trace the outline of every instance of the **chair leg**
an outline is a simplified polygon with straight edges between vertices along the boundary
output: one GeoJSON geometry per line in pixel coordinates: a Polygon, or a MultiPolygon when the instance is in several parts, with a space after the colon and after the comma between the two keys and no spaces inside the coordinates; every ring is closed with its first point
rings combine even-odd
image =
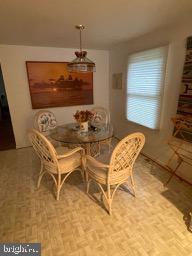
{"type": "Polygon", "coordinates": [[[87,185],[88,180],[89,176],[88,178],[88,174],[86,170],[85,173],[85,181],[87,185]]]}
{"type": "MultiPolygon", "coordinates": [[[[108,207],[106,207],[109,214],[110,216],[112,212],[112,203],[114,192],[112,195],[111,192],[110,186],[111,185],[107,184],[107,190],[105,191],[100,183],[97,183],[97,184],[99,187],[100,188],[105,200],[106,200],[107,206],[108,207]]],[[[106,206],[105,204],[104,202],[104,206],[106,206]]]]}
{"type": "Polygon", "coordinates": [[[110,216],[112,212],[112,200],[110,186],[108,183],[107,188],[107,201],[109,209],[108,210],[110,216]]]}
{"type": "Polygon", "coordinates": [[[87,183],[87,187],[86,192],[88,195],[89,191],[90,185],[91,180],[88,180],[87,183]]]}
{"type": "Polygon", "coordinates": [[[131,179],[131,183],[134,195],[136,198],[135,185],[134,180],[132,175],[132,173],[130,177],[131,179]]]}
{"type": "Polygon", "coordinates": [[[38,179],[37,188],[41,187],[40,186],[41,181],[43,176],[46,172],[43,172],[39,177],[38,179]]]}
{"type": "Polygon", "coordinates": [[[82,158],[82,163],[81,168],[80,172],[81,170],[82,179],[83,177],[83,182],[86,183],[86,158],[84,155],[82,158]]]}
{"type": "Polygon", "coordinates": [[[84,183],[86,183],[85,171],[82,169],[81,168],[80,172],[84,183]]]}
{"type": "Polygon", "coordinates": [[[60,194],[60,189],[62,188],[58,187],[57,190],[57,194],[56,199],[58,202],[60,194]]]}
{"type": "Polygon", "coordinates": [[[41,167],[38,180],[37,184],[37,188],[41,187],[40,186],[41,180],[43,176],[45,173],[46,172],[43,172],[44,167],[43,169],[43,164],[41,161],[41,167]]]}
{"type": "Polygon", "coordinates": [[[56,187],[57,191],[56,200],[59,200],[60,193],[61,187],[61,174],[58,174],[57,185],[56,187]]]}
{"type": "MultiPolygon", "coordinates": [[[[54,180],[56,187],[56,191],[57,191],[56,195],[56,199],[59,200],[60,192],[60,191],[66,180],[73,171],[69,172],[65,175],[63,179],[62,180],[61,174],[60,172],[57,176],[57,181],[53,175],[51,175],[54,180]]],[[[76,169],[74,170],[78,170],[80,169],[76,169]]]]}
{"type": "Polygon", "coordinates": [[[86,191],[87,195],[89,192],[90,185],[91,179],[89,179],[89,176],[87,171],[85,171],[85,177],[86,191]]]}

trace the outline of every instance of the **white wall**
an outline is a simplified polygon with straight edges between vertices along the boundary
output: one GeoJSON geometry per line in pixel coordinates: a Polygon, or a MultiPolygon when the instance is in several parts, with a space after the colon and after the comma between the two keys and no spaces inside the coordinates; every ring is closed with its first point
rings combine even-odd
{"type": "MultiPolygon", "coordinates": [[[[153,159],[158,161],[163,164],[166,163],[171,153],[167,145],[167,140],[171,137],[173,128],[170,119],[172,117],[176,114],[178,100],[185,55],[185,48],[186,38],[192,35],[192,31],[191,22],[190,22],[168,29],[160,30],[138,38],[129,42],[116,45],[110,50],[110,107],[112,115],[112,120],[114,124],[114,129],[117,137],[121,138],[127,134],[137,131],[140,131],[144,133],[146,137],[146,143],[143,152],[148,155],[153,159]],[[126,80],[127,58],[130,53],[136,52],[164,45],[169,44],[169,49],[167,67],[167,71],[165,87],[163,110],[161,124],[161,129],[158,131],[154,131],[139,125],[129,122],[125,118],[125,104],[126,84],[126,80]],[[112,74],[123,72],[123,90],[116,90],[112,89],[112,74]]],[[[185,166],[180,172],[180,175],[192,182],[192,173],[190,169],[185,166]]]]}
{"type": "MultiPolygon", "coordinates": [[[[39,110],[33,110],[31,106],[31,102],[27,77],[25,61],[71,61],[74,57],[74,53],[75,49],[56,48],[42,47],[14,46],[8,45],[0,45],[0,61],[2,69],[5,85],[11,116],[16,142],[16,147],[18,148],[28,146],[29,144],[27,136],[27,130],[33,126],[33,122],[34,114],[39,110]]],[[[109,108],[109,55],[108,51],[94,50],[88,50],[88,57],[96,63],[96,71],[94,74],[94,80],[93,84],[94,90],[94,105],[104,106],[104,107],[109,108]]],[[[90,109],[93,105],[89,106],[81,106],[67,107],[51,108],[50,110],[55,114],[59,124],[62,124],[73,121],[73,115],[77,109],[90,109]]]]}

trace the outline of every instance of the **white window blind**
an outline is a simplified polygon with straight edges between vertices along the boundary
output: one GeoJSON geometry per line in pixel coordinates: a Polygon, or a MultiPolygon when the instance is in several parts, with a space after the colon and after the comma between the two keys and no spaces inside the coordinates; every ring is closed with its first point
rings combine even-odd
{"type": "Polygon", "coordinates": [[[161,107],[163,92],[165,71],[167,51],[167,47],[161,47],[155,49],[149,50],[131,55],[128,60],[127,86],[127,110],[126,112],[128,120],[142,125],[154,129],[158,129],[160,124],[161,107]]]}

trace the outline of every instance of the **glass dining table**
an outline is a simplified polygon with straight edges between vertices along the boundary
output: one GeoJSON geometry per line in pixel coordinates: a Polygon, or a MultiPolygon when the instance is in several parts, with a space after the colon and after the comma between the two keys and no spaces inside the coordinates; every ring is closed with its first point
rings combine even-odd
{"type": "Polygon", "coordinates": [[[100,150],[100,142],[103,141],[110,139],[113,137],[113,128],[111,124],[106,125],[102,124],[95,124],[90,126],[88,132],[81,131],[79,127],[78,123],[70,123],[64,125],[58,126],[52,130],[51,131],[49,136],[54,140],[61,143],[66,144],[70,147],[73,147],[78,145],[82,146],[85,150],[87,155],[88,154],[94,156],[98,155],[100,150]]]}

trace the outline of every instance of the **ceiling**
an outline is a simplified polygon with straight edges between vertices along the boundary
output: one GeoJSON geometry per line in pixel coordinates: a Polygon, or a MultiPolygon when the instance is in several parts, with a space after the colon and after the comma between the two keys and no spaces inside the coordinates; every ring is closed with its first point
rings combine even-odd
{"type": "Polygon", "coordinates": [[[79,44],[79,36],[78,31],[73,27],[77,24],[82,24],[86,26],[86,30],[83,33],[83,44],[84,48],[102,49],[107,49],[113,44],[131,39],[160,28],[173,25],[181,21],[185,18],[191,15],[192,9],[192,0],[0,0],[0,44],[12,44],[23,45],[77,48],[79,44]]]}

